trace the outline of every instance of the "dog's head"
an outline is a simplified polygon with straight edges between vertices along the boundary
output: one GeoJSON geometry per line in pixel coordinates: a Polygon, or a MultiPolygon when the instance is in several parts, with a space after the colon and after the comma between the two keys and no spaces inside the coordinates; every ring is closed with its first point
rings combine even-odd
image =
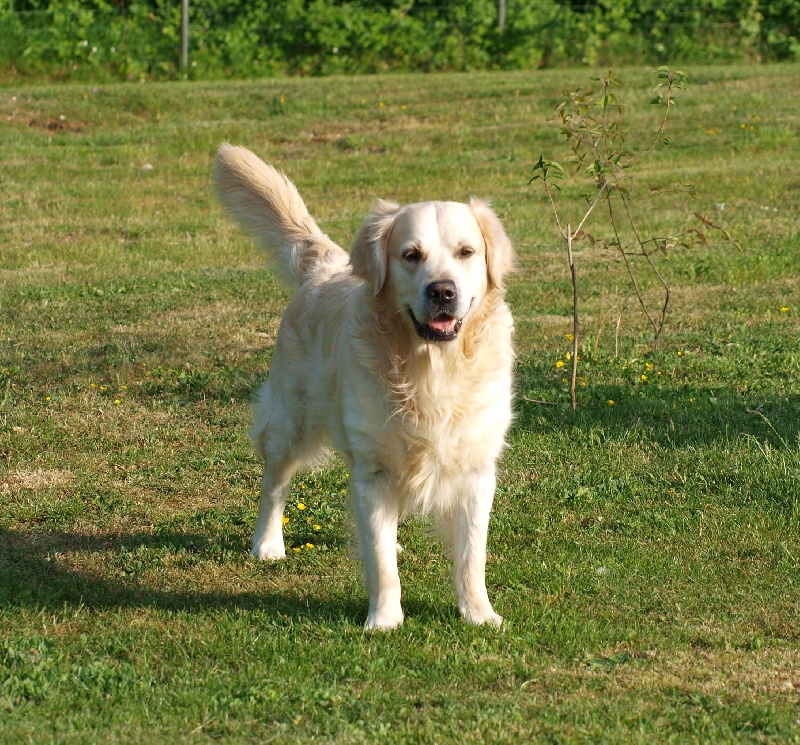
{"type": "Polygon", "coordinates": [[[449,202],[427,202],[404,206],[382,201],[363,223],[351,250],[351,262],[354,273],[370,285],[375,295],[385,294],[392,309],[404,315],[406,321],[419,337],[427,341],[444,342],[456,339],[463,324],[482,304],[488,292],[503,290],[503,276],[513,267],[513,249],[499,219],[486,202],[474,199],[468,204],[449,202]]]}

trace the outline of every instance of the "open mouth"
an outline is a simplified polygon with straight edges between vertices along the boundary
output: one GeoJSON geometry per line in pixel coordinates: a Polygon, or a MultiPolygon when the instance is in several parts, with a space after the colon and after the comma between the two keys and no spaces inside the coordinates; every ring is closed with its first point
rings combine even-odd
{"type": "Polygon", "coordinates": [[[426,324],[420,323],[414,315],[412,310],[408,307],[408,312],[417,333],[422,339],[433,341],[450,341],[456,339],[460,330],[463,322],[450,314],[441,313],[436,316],[426,324]]]}

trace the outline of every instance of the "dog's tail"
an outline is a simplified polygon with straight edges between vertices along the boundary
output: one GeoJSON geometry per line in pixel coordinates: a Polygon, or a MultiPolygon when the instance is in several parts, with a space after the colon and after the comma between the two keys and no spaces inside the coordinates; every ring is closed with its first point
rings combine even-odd
{"type": "Polygon", "coordinates": [[[246,230],[269,255],[276,270],[283,280],[298,287],[311,276],[329,274],[344,270],[349,262],[349,255],[322,232],[310,215],[294,184],[283,174],[267,164],[247,149],[225,143],[218,149],[214,169],[214,180],[216,195],[227,212],[246,230]]]}

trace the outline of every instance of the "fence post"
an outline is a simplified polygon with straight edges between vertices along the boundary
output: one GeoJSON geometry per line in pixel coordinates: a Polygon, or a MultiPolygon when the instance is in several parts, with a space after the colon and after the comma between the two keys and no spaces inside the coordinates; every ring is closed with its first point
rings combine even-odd
{"type": "Polygon", "coordinates": [[[504,31],[506,20],[506,0],[499,0],[498,17],[498,26],[501,33],[504,31]]]}
{"type": "Polygon", "coordinates": [[[182,0],[182,12],[181,35],[181,67],[184,71],[188,70],[189,64],[189,0],[182,0]]]}

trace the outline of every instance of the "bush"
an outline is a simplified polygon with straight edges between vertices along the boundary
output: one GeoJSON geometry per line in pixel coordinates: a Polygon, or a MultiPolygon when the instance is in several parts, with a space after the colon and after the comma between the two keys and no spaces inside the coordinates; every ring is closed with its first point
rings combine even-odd
{"type": "Polygon", "coordinates": [[[508,0],[505,31],[497,29],[497,0],[462,0],[445,4],[438,0],[284,0],[250,0],[194,0],[191,5],[191,69],[180,71],[180,0],[0,0],[0,63],[7,73],[42,75],[63,79],[214,77],[246,77],[280,74],[370,73],[384,71],[416,71],[526,68],[574,63],[613,64],[641,61],[657,64],[672,61],[776,60],[800,57],[800,0],[581,0],[552,0],[534,4],[520,0],[508,0]]]}

